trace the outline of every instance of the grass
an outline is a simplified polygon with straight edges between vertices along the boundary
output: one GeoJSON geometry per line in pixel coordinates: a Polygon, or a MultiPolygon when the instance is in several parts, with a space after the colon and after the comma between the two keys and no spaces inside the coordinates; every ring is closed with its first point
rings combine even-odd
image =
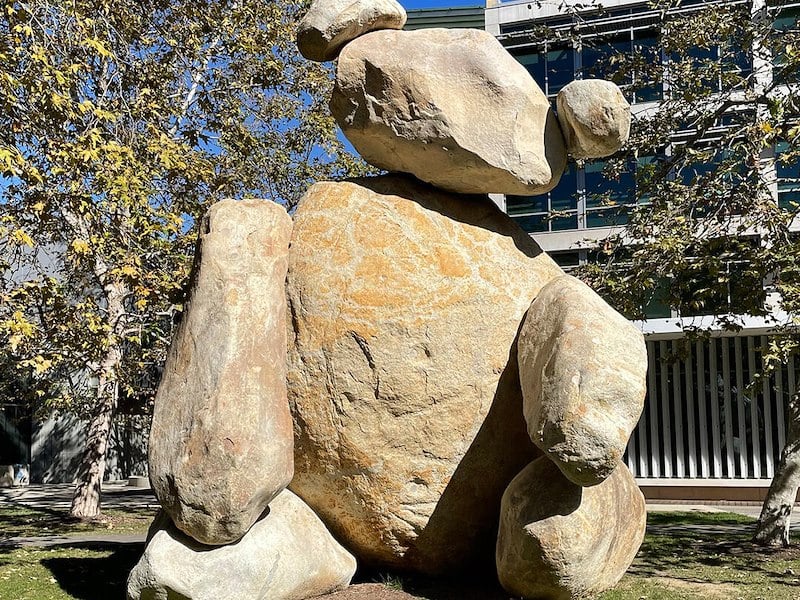
{"type": "MultiPolygon", "coordinates": [[[[67,542],[51,547],[41,547],[6,545],[0,547],[0,600],[102,600],[125,597],[125,584],[128,574],[141,556],[143,549],[143,543],[109,543],[87,542],[77,537],[74,542],[67,542]]],[[[81,536],[93,534],[145,534],[153,519],[156,509],[106,509],[98,519],[86,521],[71,519],[66,510],[32,508],[8,503],[0,506],[0,541],[7,541],[12,537],[81,536]]]]}
{"type": "Polygon", "coordinates": [[[66,511],[38,508],[32,508],[15,504],[0,507],[0,521],[2,525],[0,532],[0,541],[13,537],[30,537],[60,535],[82,535],[96,533],[109,533],[130,534],[145,533],[156,513],[156,509],[106,509],[98,519],[84,521],[71,518],[66,511]]]}
{"type": "Polygon", "coordinates": [[[143,544],[94,545],[79,543],[75,545],[52,548],[18,548],[0,553],[0,600],[105,600],[115,598],[125,598],[125,585],[128,574],[141,556],[143,544]]]}
{"type": "Polygon", "coordinates": [[[653,513],[648,516],[648,533],[637,557],[626,575],[616,587],[600,596],[600,600],[622,600],[643,598],[647,600],[688,600],[692,599],[715,600],[795,600],[800,598],[800,547],[796,544],[786,549],[766,549],[750,543],[754,522],[751,518],[729,513],[653,513]],[[723,532],[710,535],[705,529],[711,527],[723,532]]]}
{"type": "MultiPolygon", "coordinates": [[[[648,531],[643,545],[629,572],[617,586],[601,595],[597,600],[800,600],[800,545],[774,550],[761,548],[748,543],[754,520],[730,513],[693,513],[651,513],[648,519],[648,531]]],[[[101,600],[124,597],[126,577],[141,555],[143,544],[93,544],[77,540],[57,547],[0,547],[0,600],[101,600]]],[[[1,535],[76,535],[88,533],[144,533],[152,518],[153,510],[109,511],[105,521],[93,523],[69,522],[59,512],[0,506],[1,535]]],[[[421,582],[400,576],[386,575],[379,581],[392,590],[404,589],[416,597],[437,600],[472,598],[506,600],[507,596],[497,589],[461,591],[452,583],[421,582]]]]}

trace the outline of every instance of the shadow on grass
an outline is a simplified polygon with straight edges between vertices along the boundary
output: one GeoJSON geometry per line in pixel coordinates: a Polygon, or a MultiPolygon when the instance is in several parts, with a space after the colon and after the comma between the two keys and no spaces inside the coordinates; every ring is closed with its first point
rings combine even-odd
{"type": "Polygon", "coordinates": [[[107,600],[113,598],[125,598],[127,577],[143,553],[144,544],[138,543],[119,544],[83,543],[68,547],[98,551],[107,550],[111,552],[108,556],[86,557],[58,557],[41,559],[41,564],[49,570],[61,589],[78,600],[107,600]]]}
{"type": "Polygon", "coordinates": [[[47,508],[34,508],[21,505],[12,505],[3,508],[2,513],[3,528],[1,538],[7,538],[21,536],[59,535],[74,531],[76,527],[80,525],[81,521],[69,516],[68,512],[62,510],[47,508]]]}
{"type": "Polygon", "coordinates": [[[400,590],[408,594],[432,600],[509,600],[509,594],[504,592],[496,578],[470,573],[455,577],[442,577],[424,576],[405,573],[396,573],[366,568],[360,568],[353,580],[353,584],[368,583],[379,583],[389,588],[400,590]]]}
{"type": "Polygon", "coordinates": [[[10,504],[0,508],[0,520],[2,527],[0,534],[0,546],[11,537],[38,537],[98,533],[130,533],[138,531],[146,531],[156,512],[155,508],[128,507],[117,507],[104,509],[102,514],[96,519],[82,520],[71,517],[66,509],[43,507],[32,507],[19,504],[10,504]]]}
{"type": "Polygon", "coordinates": [[[711,579],[716,583],[736,585],[742,582],[740,573],[757,574],[771,582],[785,586],[800,587],[800,583],[792,583],[795,575],[787,572],[779,563],[800,560],[800,548],[796,546],[785,548],[766,548],[751,543],[755,522],[752,518],[728,513],[653,513],[648,516],[647,534],[638,555],[628,573],[640,577],[667,576],[689,582],[703,583],[711,579]]]}

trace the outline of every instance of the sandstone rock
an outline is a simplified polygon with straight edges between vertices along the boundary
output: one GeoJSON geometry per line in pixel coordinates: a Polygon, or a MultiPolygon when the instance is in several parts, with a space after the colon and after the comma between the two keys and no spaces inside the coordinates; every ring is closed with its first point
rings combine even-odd
{"type": "Polygon", "coordinates": [[[172,343],[155,403],[149,446],[149,469],[155,495],[179,528],[204,544],[225,544],[240,538],[260,515],[272,498],[288,484],[293,474],[292,424],[285,392],[285,359],[286,345],[284,284],[291,220],[280,205],[260,200],[237,202],[228,199],[213,206],[203,221],[190,296],[183,319],[172,343]]]}
{"type": "Polygon", "coordinates": [[[531,439],[553,460],[570,480],[579,485],[595,485],[610,475],[622,457],[630,435],[641,414],[645,393],[647,354],[642,334],[587,286],[573,277],[562,276],[548,283],[530,307],[520,332],[519,345],[519,364],[524,402],[524,411],[531,439]]]}
{"type": "Polygon", "coordinates": [[[444,193],[407,177],[389,176],[347,182],[315,184],[297,208],[286,286],[294,336],[289,345],[289,397],[295,421],[296,475],[291,485],[361,562],[434,572],[467,567],[482,560],[493,568],[493,553],[500,499],[507,484],[536,453],[525,432],[515,355],[515,337],[524,312],[545,283],[563,272],[538,246],[485,196],[460,196],[444,193]]]}
{"type": "Polygon", "coordinates": [[[631,564],[643,540],[646,522],[645,501],[629,470],[623,463],[601,484],[588,488],[579,487],[567,480],[555,465],[544,456],[529,464],[513,481],[503,495],[497,549],[497,566],[499,579],[504,588],[516,597],[564,600],[592,597],[616,584],[631,564]]]}
{"type": "Polygon", "coordinates": [[[287,489],[270,502],[269,512],[252,526],[243,538],[235,544],[211,547],[200,544],[178,530],[168,522],[155,525],[142,557],[128,578],[127,595],[130,600],[144,600],[158,598],[166,600],[301,600],[342,589],[347,586],[356,569],[355,559],[338,544],[309,507],[287,489]]]}
{"type": "Polygon", "coordinates": [[[356,149],[369,163],[386,170],[409,173],[440,188],[461,193],[501,193],[527,195],[544,193],[556,186],[566,164],[566,152],[558,123],[544,94],[525,69],[488,32],[476,30],[428,29],[413,31],[378,31],[362,36],[346,46],[340,55],[331,105],[332,115],[356,149]]]}
{"type": "Polygon", "coordinates": [[[609,156],[617,152],[628,139],[630,129],[631,113],[630,106],[617,85],[612,82],[603,80],[577,80],[568,84],[558,93],[556,101],[559,121],[569,153],[576,159],[599,158],[609,156]]]}
{"type": "Polygon", "coordinates": [[[343,45],[368,32],[383,29],[402,29],[406,21],[406,13],[402,6],[394,0],[315,0],[307,13],[298,26],[297,41],[298,48],[303,56],[311,60],[322,62],[335,59],[343,45]]]}

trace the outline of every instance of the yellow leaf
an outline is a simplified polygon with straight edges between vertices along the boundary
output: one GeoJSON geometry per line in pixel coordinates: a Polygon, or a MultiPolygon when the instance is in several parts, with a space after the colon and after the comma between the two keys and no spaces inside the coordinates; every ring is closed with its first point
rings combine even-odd
{"type": "Polygon", "coordinates": [[[24,230],[18,229],[11,233],[11,239],[19,245],[25,245],[29,247],[33,247],[34,243],[32,238],[24,230]]]}
{"type": "Polygon", "coordinates": [[[87,242],[81,239],[76,239],[72,241],[71,246],[74,252],[81,255],[89,253],[89,246],[87,242]]]}
{"type": "Polygon", "coordinates": [[[47,371],[52,365],[52,361],[41,356],[37,356],[34,360],[34,370],[37,374],[41,374],[47,371]]]}

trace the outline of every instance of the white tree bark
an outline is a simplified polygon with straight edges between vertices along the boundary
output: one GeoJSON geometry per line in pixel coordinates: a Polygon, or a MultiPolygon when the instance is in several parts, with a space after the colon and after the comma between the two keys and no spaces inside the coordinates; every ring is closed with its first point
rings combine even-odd
{"type": "Polygon", "coordinates": [[[92,518],[99,515],[101,502],[101,486],[105,471],[106,456],[111,427],[117,405],[118,393],[117,372],[123,356],[121,345],[122,337],[117,333],[125,329],[125,319],[124,300],[126,291],[121,283],[106,285],[104,289],[108,305],[109,322],[113,325],[107,352],[100,367],[94,412],[87,429],[87,439],[77,476],[77,485],[73,496],[70,515],[79,518],[92,518]]]}
{"type": "Polygon", "coordinates": [[[753,542],[761,545],[772,546],[789,546],[789,530],[792,511],[800,484],[800,395],[796,394],[789,403],[788,414],[789,427],[786,444],[782,452],[780,461],[761,511],[757,524],[753,542]]]}

